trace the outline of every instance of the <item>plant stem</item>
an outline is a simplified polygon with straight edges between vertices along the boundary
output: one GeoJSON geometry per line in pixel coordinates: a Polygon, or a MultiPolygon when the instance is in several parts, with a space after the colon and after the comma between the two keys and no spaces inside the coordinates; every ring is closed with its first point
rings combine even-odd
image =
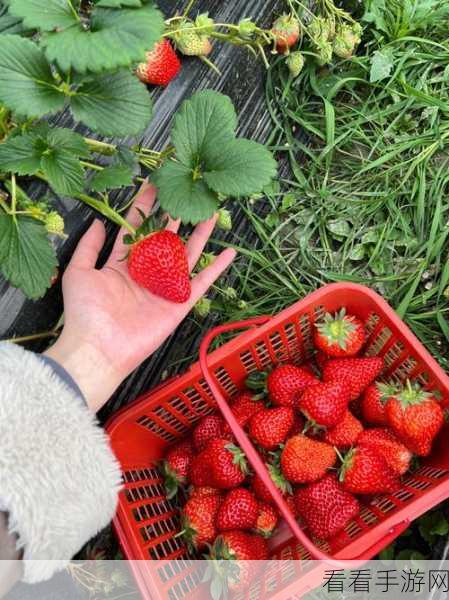
{"type": "Polygon", "coordinates": [[[221,75],[221,71],[219,69],[211,60],[204,56],[199,56],[200,60],[204,63],[210,68],[217,74],[220,76],[221,75]]]}
{"type": "Polygon", "coordinates": [[[3,342],[18,343],[24,343],[37,340],[42,339],[49,337],[56,337],[60,334],[56,331],[41,332],[43,333],[34,334],[26,336],[18,337],[2,340],[3,342]]]}
{"type": "Polygon", "coordinates": [[[93,208],[116,224],[127,229],[132,235],[135,235],[136,231],[119,213],[105,203],[89,196],[85,194],[80,194],[73,196],[76,198],[93,208]]]}
{"type": "Polygon", "coordinates": [[[183,17],[186,18],[190,12],[194,5],[196,0],[189,0],[188,5],[187,3],[186,7],[183,12],[183,17]]]}

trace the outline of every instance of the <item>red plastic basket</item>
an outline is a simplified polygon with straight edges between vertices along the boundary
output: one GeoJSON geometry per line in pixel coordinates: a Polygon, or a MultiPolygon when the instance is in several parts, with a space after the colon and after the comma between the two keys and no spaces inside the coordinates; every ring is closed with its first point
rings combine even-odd
{"type": "MultiPolygon", "coordinates": [[[[369,288],[349,283],[340,283],[325,286],[272,318],[265,317],[218,327],[205,336],[200,351],[200,362],[196,363],[184,374],[151,391],[116,414],[107,425],[113,449],[122,466],[124,481],[114,525],[126,557],[131,560],[147,562],[134,564],[134,571],[144,598],[182,598],[197,595],[203,583],[191,576],[192,566],[180,560],[176,579],[167,577],[166,570],[149,562],[190,558],[182,540],[174,536],[180,527],[178,510],[173,502],[166,499],[162,480],[156,465],[171,444],[184,437],[201,417],[219,408],[227,420],[253,468],[263,477],[285,519],[276,536],[270,540],[270,558],[283,560],[330,559],[339,567],[344,560],[369,560],[406,529],[410,522],[449,496],[449,440],[447,426],[438,436],[431,456],[423,461],[419,469],[403,477],[401,490],[393,494],[375,497],[362,506],[361,512],[336,539],[323,543],[310,539],[297,523],[269,477],[263,463],[244,432],[237,424],[226,402],[237,394],[248,374],[282,362],[300,363],[309,358],[313,351],[312,337],[314,322],[326,312],[333,312],[344,306],[367,323],[368,339],[364,354],[383,356],[386,365],[383,378],[390,381],[403,381],[408,378],[440,394],[445,403],[449,398],[449,379],[427,351],[386,302],[369,288]],[[252,327],[207,356],[208,346],[218,334],[248,326],[252,327]]],[[[266,572],[257,578],[256,587],[248,592],[251,598],[283,598],[296,596],[317,584],[317,573],[298,574],[299,566],[294,566],[286,577],[285,570],[277,576],[266,572]]]]}

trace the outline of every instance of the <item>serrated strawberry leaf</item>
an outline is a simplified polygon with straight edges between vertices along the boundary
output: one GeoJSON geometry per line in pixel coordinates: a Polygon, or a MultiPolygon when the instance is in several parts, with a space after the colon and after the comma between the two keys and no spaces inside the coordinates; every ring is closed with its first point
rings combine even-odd
{"type": "Polygon", "coordinates": [[[142,6],[142,0],[98,0],[94,3],[99,7],[111,8],[132,7],[138,7],[142,6]]]}
{"type": "Polygon", "coordinates": [[[49,146],[56,148],[65,150],[79,157],[86,158],[90,156],[90,150],[83,137],[83,136],[67,128],[54,128],[49,130],[46,138],[49,146]]]}
{"type": "Polygon", "coordinates": [[[16,173],[20,175],[33,175],[39,170],[42,153],[42,149],[38,146],[34,137],[25,133],[24,135],[10,138],[5,142],[0,145],[0,171],[10,173],[16,173]]]}
{"type": "Polygon", "coordinates": [[[0,270],[12,286],[22,289],[26,296],[32,299],[36,299],[42,297],[50,286],[57,264],[56,254],[48,238],[44,225],[36,220],[20,216],[13,217],[4,213],[0,213],[0,270]]]}
{"type": "Polygon", "coordinates": [[[164,31],[164,22],[161,12],[151,5],[145,5],[139,8],[131,8],[119,10],[103,8],[94,8],[91,15],[90,28],[86,29],[80,21],[57,32],[49,32],[43,40],[46,50],[46,55],[48,60],[56,63],[62,70],[66,72],[72,69],[81,73],[92,72],[98,73],[102,71],[124,67],[144,59],[146,51],[150,50],[162,36],[164,31]]]}
{"type": "Polygon", "coordinates": [[[80,19],[68,0],[45,0],[45,6],[43,6],[42,0],[9,0],[9,13],[15,17],[22,19],[25,27],[39,29],[43,31],[50,31],[62,28],[70,27],[79,23],[80,19]]]}
{"type": "Polygon", "coordinates": [[[65,96],[57,87],[50,68],[44,54],[34,42],[18,36],[6,34],[0,36],[0,100],[5,106],[23,116],[32,118],[41,116],[61,110],[64,106],[65,96]]]}
{"type": "Polygon", "coordinates": [[[237,116],[230,98],[220,93],[208,90],[195,93],[191,99],[184,101],[177,113],[171,133],[171,138],[176,150],[177,159],[183,164],[192,168],[197,164],[198,160],[206,156],[216,148],[229,140],[234,139],[237,125],[237,116]]]}
{"type": "Polygon", "coordinates": [[[41,168],[48,182],[54,191],[64,196],[72,196],[81,192],[84,186],[84,170],[80,163],[79,159],[71,153],[62,149],[51,149],[44,154],[41,160],[41,168]]]}
{"type": "Polygon", "coordinates": [[[205,182],[215,192],[230,196],[242,196],[260,192],[276,175],[277,164],[272,155],[266,148],[256,142],[244,139],[237,139],[229,141],[221,146],[213,149],[205,159],[205,170],[203,174],[205,182]]]}
{"type": "Polygon", "coordinates": [[[101,193],[107,190],[120,188],[132,185],[133,183],[133,169],[125,165],[112,165],[95,174],[90,183],[91,190],[101,193]]]}
{"type": "Polygon", "coordinates": [[[0,2],[0,34],[16,34],[24,32],[24,27],[21,20],[15,17],[8,13],[8,5],[4,2],[0,2]]]}
{"type": "Polygon", "coordinates": [[[76,120],[81,121],[91,129],[104,135],[121,137],[126,136],[134,136],[142,132],[146,127],[151,119],[152,113],[152,102],[145,86],[129,70],[121,70],[115,73],[106,73],[98,76],[92,81],[86,82],[78,88],[77,92],[71,99],[71,109],[76,120]]]}
{"type": "Polygon", "coordinates": [[[152,181],[159,190],[158,195],[161,207],[174,218],[180,218],[183,223],[197,224],[210,218],[218,208],[218,197],[201,179],[193,180],[191,169],[177,162],[169,161],[153,174],[152,181]]]}

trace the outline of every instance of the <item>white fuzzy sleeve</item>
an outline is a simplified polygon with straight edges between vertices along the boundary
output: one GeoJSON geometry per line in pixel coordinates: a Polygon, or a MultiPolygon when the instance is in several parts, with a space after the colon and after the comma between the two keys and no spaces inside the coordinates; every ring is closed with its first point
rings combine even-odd
{"type": "Polygon", "coordinates": [[[121,480],[120,468],[110,448],[107,436],[79,396],[46,364],[36,355],[12,344],[0,344],[0,506],[9,513],[9,532],[17,536],[19,548],[23,550],[24,566],[24,581],[32,583],[49,579],[56,571],[61,570],[88,540],[108,524],[115,512],[121,480]]]}

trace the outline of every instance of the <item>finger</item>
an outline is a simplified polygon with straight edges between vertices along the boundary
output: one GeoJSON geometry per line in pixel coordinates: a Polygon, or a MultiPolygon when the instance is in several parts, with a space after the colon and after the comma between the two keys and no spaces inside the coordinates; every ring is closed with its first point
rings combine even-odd
{"type": "Polygon", "coordinates": [[[228,248],[218,255],[214,262],[209,266],[196,275],[192,281],[192,293],[190,301],[192,306],[207,292],[210,287],[223,273],[230,265],[237,255],[237,251],[231,248],[228,248]]]}
{"type": "MultiPolygon", "coordinates": [[[[148,215],[152,209],[156,196],[156,189],[150,183],[144,183],[140,189],[133,204],[126,217],[127,221],[134,227],[138,227],[142,220],[139,210],[148,215]]],[[[106,265],[110,266],[112,264],[116,267],[127,253],[129,249],[127,245],[123,243],[123,236],[130,233],[126,228],[122,227],[119,232],[106,265]]]]}
{"type": "Polygon", "coordinates": [[[105,242],[106,234],[104,225],[99,219],[95,219],[79,242],[70,262],[68,267],[82,269],[93,269],[95,266],[100,252],[105,242]]]}
{"type": "Polygon", "coordinates": [[[180,219],[176,219],[176,220],[173,219],[169,216],[167,216],[167,222],[165,228],[165,229],[174,233],[177,233],[179,229],[181,223],[180,219]]]}
{"type": "Polygon", "coordinates": [[[197,225],[189,239],[186,245],[186,250],[188,258],[189,268],[192,271],[199,259],[215,227],[218,216],[217,214],[210,219],[197,225]]]}

